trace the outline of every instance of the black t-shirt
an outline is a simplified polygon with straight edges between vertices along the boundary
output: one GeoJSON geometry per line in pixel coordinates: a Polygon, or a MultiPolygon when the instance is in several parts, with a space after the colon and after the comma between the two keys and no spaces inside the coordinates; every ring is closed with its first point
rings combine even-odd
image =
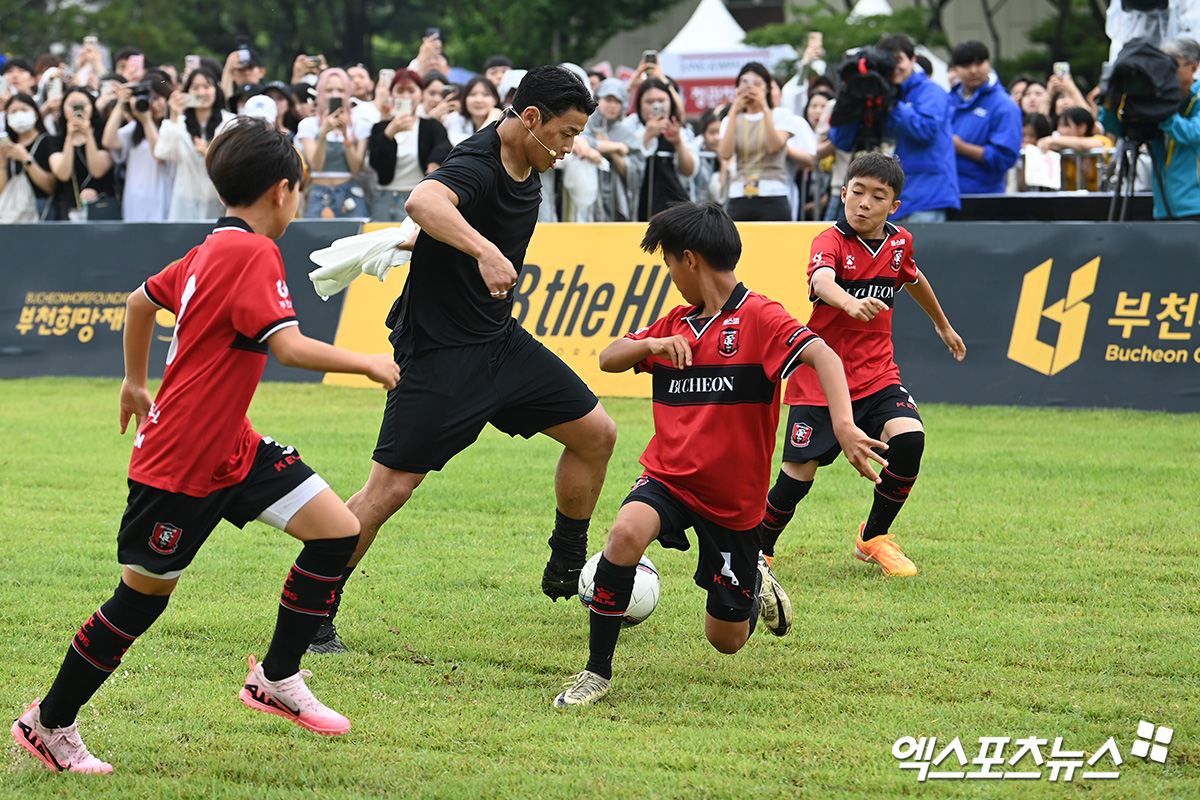
{"type": "Polygon", "coordinates": [[[111,168],[102,176],[98,177],[91,175],[87,162],[86,147],[81,145],[72,148],[64,142],[64,137],[57,137],[58,150],[64,154],[73,148],[75,163],[73,169],[74,180],[59,181],[55,190],[54,200],[59,216],[59,220],[66,220],[68,211],[77,207],[76,196],[76,185],[81,193],[84,189],[91,188],[101,195],[116,196],[114,172],[111,168]]]}
{"type": "MultiPolygon", "coordinates": [[[[512,323],[512,294],[504,298],[491,297],[476,259],[422,232],[416,243],[405,288],[387,320],[394,329],[391,341],[404,353],[418,353],[441,347],[477,344],[501,337],[512,323]]],[[[501,143],[496,124],[491,124],[456,146],[437,170],[423,180],[436,180],[454,191],[459,199],[458,210],[475,230],[498,247],[520,273],[537,218],[541,199],[540,177],[535,169],[525,181],[517,182],[508,175],[501,160],[501,143]]]]}

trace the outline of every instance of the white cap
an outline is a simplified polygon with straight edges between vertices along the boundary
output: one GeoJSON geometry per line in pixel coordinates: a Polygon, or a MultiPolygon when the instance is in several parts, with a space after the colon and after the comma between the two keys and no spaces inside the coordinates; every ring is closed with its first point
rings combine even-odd
{"type": "Polygon", "coordinates": [[[510,69],[504,75],[498,88],[498,93],[502,103],[506,102],[508,97],[508,93],[516,89],[528,71],[523,69],[510,69]]]}
{"type": "Polygon", "coordinates": [[[278,114],[278,107],[275,101],[270,97],[263,95],[256,95],[249,98],[244,105],[240,113],[245,116],[261,118],[273,123],[276,121],[278,114]]]}

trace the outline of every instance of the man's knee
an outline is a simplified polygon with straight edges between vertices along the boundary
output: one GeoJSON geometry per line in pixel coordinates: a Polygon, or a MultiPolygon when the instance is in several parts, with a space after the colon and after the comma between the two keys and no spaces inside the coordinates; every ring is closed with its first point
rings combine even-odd
{"type": "Polygon", "coordinates": [[[371,504],[387,510],[389,515],[397,511],[406,504],[422,481],[423,475],[395,470],[376,463],[373,467],[369,478],[363,490],[364,499],[371,504]]]}

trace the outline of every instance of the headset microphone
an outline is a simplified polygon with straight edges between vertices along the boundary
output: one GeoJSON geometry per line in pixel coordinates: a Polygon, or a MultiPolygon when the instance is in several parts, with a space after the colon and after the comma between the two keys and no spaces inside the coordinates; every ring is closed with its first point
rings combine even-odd
{"type": "MultiPolygon", "coordinates": [[[[543,147],[552,158],[557,158],[558,154],[557,151],[546,146],[537,136],[533,134],[531,129],[526,125],[526,129],[529,134],[539,145],[543,147]]],[[[510,106],[505,109],[505,113],[511,113],[519,118],[519,116],[515,110],[510,106]]]]}

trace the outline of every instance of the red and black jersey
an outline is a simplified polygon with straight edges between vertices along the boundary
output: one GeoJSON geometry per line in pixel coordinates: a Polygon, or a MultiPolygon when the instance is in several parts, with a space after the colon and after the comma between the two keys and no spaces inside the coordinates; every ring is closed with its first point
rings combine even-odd
{"type": "Polygon", "coordinates": [[[269,337],[283,327],[297,325],[280,251],[272,239],[253,232],[243,220],[223,217],[206,240],[180,260],[145,282],[141,289],[152,302],[176,314],[174,333],[167,355],[164,378],[145,423],[137,433],[130,463],[129,478],[162,490],[201,497],[241,481],[251,468],[261,436],[253,430],[245,414],[266,364],[269,337]]]}
{"type": "Polygon", "coordinates": [[[635,340],[684,335],[692,348],[693,365],[676,370],[668,359],[657,355],[637,363],[636,370],[652,373],[655,432],[640,460],[647,473],[670,488],[689,508],[708,519],[735,530],[748,530],[760,522],[769,485],[771,464],[778,426],[780,385],[801,363],[801,353],[819,338],[790,315],[781,305],[738,284],[718,317],[698,319],[699,307],[680,306],[649,326],[626,336],[635,340]]]}
{"type": "MultiPolygon", "coordinates": [[[[917,282],[917,268],[913,257],[912,236],[905,228],[889,223],[884,224],[885,238],[876,242],[863,240],[844,218],[813,239],[809,266],[810,298],[815,304],[808,324],[843,360],[851,400],[856,400],[901,381],[893,356],[892,325],[894,298],[904,285],[917,282]],[[812,295],[811,278],[820,269],[833,269],[838,286],[856,298],[877,297],[888,307],[868,322],[858,320],[812,295]]],[[[783,399],[789,405],[828,405],[814,371],[807,370],[797,373],[789,382],[783,399]]]]}

